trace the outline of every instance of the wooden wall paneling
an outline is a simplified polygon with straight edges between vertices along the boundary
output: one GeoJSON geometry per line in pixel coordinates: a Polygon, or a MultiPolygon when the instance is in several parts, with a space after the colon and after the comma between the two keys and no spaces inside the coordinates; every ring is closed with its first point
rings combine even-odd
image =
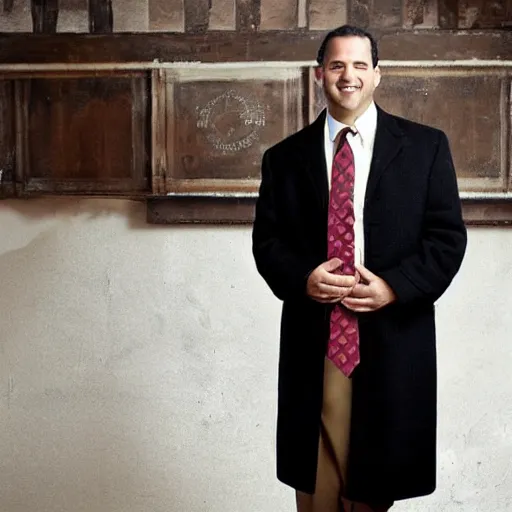
{"type": "Polygon", "coordinates": [[[458,27],[459,9],[459,0],[438,0],[439,22],[440,28],[449,29],[454,29],[458,27]]]}
{"type": "MultiPolygon", "coordinates": [[[[112,0],[113,24],[113,32],[147,32],[153,30],[150,24],[150,15],[155,16],[154,9],[151,10],[152,3],[148,0],[112,0]]],[[[157,14],[156,19],[163,18],[163,15],[159,16],[157,14]]],[[[168,0],[168,4],[172,5],[172,1],[168,0]]]]}
{"type": "Polygon", "coordinates": [[[89,33],[89,7],[88,0],[59,0],[59,10],[57,28],[57,32],[89,33]]]}
{"type": "Polygon", "coordinates": [[[137,194],[148,190],[148,113],[147,87],[146,74],[135,72],[101,76],[101,73],[66,74],[61,76],[40,76],[24,81],[27,90],[24,111],[29,110],[23,136],[27,150],[22,153],[26,156],[22,169],[27,193],[40,192],[98,194],[137,194]]]}
{"type": "Polygon", "coordinates": [[[404,0],[403,24],[404,28],[427,29],[437,28],[439,24],[438,0],[404,0]]]}
{"type": "Polygon", "coordinates": [[[112,0],[89,0],[89,29],[91,33],[111,33],[113,30],[113,19],[112,0]]]}
{"type": "Polygon", "coordinates": [[[14,4],[14,0],[3,0],[2,9],[4,13],[11,13],[13,9],[14,4]]]}
{"type": "Polygon", "coordinates": [[[149,10],[149,29],[153,31],[165,31],[184,32],[185,28],[185,11],[184,0],[148,0],[149,10]]]}
{"type": "Polygon", "coordinates": [[[271,145],[299,129],[304,124],[302,104],[302,72],[300,68],[269,67],[204,68],[167,70],[166,105],[166,188],[167,193],[201,194],[254,192],[258,189],[262,153],[271,145]]]}
{"type": "Polygon", "coordinates": [[[172,108],[172,102],[167,106],[167,97],[173,98],[172,83],[167,84],[165,70],[161,69],[157,69],[152,72],[152,117],[151,122],[152,144],[152,193],[156,195],[161,195],[165,194],[166,188],[165,184],[167,164],[167,139],[170,138],[171,144],[174,137],[172,130],[174,124],[171,120],[168,127],[167,119],[174,120],[174,115],[172,108]]]}
{"type": "Polygon", "coordinates": [[[347,0],[308,0],[308,28],[311,30],[318,30],[327,31],[337,27],[346,23],[348,18],[347,9],[348,9],[347,0]]]}
{"type": "Polygon", "coordinates": [[[459,0],[458,23],[458,28],[463,29],[483,29],[512,27],[512,0],[495,0],[491,1],[485,0],[459,0]]]}
{"type": "Polygon", "coordinates": [[[298,0],[281,0],[277,2],[274,0],[261,0],[261,19],[260,30],[285,30],[296,29],[298,26],[298,0]]]}
{"type": "Polygon", "coordinates": [[[31,0],[31,10],[33,22],[33,29],[34,33],[55,33],[57,30],[57,26],[59,7],[58,0],[31,0]]]}
{"type": "MultiPolygon", "coordinates": [[[[67,63],[150,63],[157,59],[162,62],[184,61],[217,62],[284,61],[314,61],[325,31],[272,31],[251,33],[213,32],[206,34],[129,34],[89,35],[61,34],[54,36],[41,35],[35,38],[17,34],[0,34],[0,68],[13,63],[48,64],[48,56],[52,55],[52,62],[67,63]]],[[[389,60],[476,59],[493,59],[512,60],[512,30],[492,31],[469,31],[454,33],[450,31],[380,31],[376,28],[374,32],[379,41],[381,59],[389,60]]]]}
{"type": "Polygon", "coordinates": [[[30,82],[27,80],[15,80],[15,110],[16,146],[15,153],[16,157],[15,162],[15,180],[17,193],[24,194],[25,190],[30,163],[29,162],[29,155],[28,126],[29,118],[28,107],[30,87],[30,82]]]}
{"type": "Polygon", "coordinates": [[[348,18],[350,23],[362,27],[376,27],[380,29],[397,28],[402,28],[402,10],[403,12],[402,0],[351,0],[348,18]]]}
{"type": "Polygon", "coordinates": [[[147,202],[147,222],[153,224],[180,224],[184,223],[203,224],[245,224],[252,223],[254,219],[255,197],[238,197],[234,196],[212,197],[191,194],[184,196],[176,195],[164,198],[150,198],[147,202]]]}
{"type": "Polygon", "coordinates": [[[209,26],[209,8],[210,0],[185,0],[184,4],[185,12],[185,32],[199,33],[206,32],[209,26]]]}
{"type": "Polygon", "coordinates": [[[0,7],[0,32],[32,32],[33,26],[29,0],[15,0],[17,1],[10,0],[4,1],[2,10],[0,7]]]}
{"type": "Polygon", "coordinates": [[[236,0],[236,20],[237,24],[236,27],[239,32],[253,32],[258,30],[260,26],[260,0],[236,0]]]}
{"type": "Polygon", "coordinates": [[[14,82],[7,80],[0,80],[0,118],[2,121],[0,124],[0,198],[12,196],[15,194],[15,144],[16,140],[15,125],[15,105],[14,82]]]}
{"type": "Polygon", "coordinates": [[[506,190],[508,176],[507,161],[508,120],[507,71],[502,69],[469,69],[426,68],[385,68],[383,79],[376,95],[377,100],[382,107],[397,115],[439,128],[446,132],[450,142],[461,190],[466,191],[489,191],[502,192],[506,190]]]}
{"type": "Polygon", "coordinates": [[[211,2],[209,25],[209,30],[236,30],[236,4],[235,0],[210,0],[211,2]]]}

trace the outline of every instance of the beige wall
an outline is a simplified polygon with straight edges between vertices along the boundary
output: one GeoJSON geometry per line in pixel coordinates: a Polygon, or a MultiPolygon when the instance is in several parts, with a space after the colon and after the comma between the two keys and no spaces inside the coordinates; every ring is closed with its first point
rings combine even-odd
{"type": "MultiPolygon", "coordinates": [[[[250,227],[158,227],[145,224],[145,207],[139,203],[109,200],[42,199],[28,202],[2,201],[0,209],[0,512],[292,512],[292,493],[274,480],[274,424],[279,306],[257,274],[250,255],[250,227]]],[[[396,507],[399,512],[511,511],[512,507],[512,394],[510,332],[512,273],[512,230],[487,228],[470,230],[468,254],[460,274],[438,306],[440,409],[439,489],[434,496],[396,507]]]]}

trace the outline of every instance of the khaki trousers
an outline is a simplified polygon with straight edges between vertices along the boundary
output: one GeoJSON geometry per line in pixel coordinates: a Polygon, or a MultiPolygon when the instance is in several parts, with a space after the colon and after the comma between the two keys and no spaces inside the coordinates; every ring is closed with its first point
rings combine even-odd
{"type": "Polygon", "coordinates": [[[347,463],[349,444],[352,389],[351,382],[331,361],[326,358],[324,370],[324,394],[323,399],[316,484],[315,494],[311,495],[298,491],[296,492],[297,512],[386,512],[392,504],[366,504],[349,502],[343,498],[344,491],[343,484],[346,479],[347,463]]]}

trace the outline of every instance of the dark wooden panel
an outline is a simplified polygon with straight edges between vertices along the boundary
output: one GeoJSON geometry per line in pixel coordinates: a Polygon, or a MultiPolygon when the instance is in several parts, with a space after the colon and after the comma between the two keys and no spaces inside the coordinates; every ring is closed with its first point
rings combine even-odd
{"type": "Polygon", "coordinates": [[[48,191],[93,193],[105,191],[122,192],[145,190],[148,186],[147,172],[148,168],[147,149],[148,121],[145,74],[104,77],[84,76],[77,78],[38,78],[26,82],[26,98],[27,108],[24,146],[27,157],[23,172],[27,191],[48,191]]]}
{"type": "Polygon", "coordinates": [[[352,0],[349,15],[349,22],[361,27],[377,27],[381,29],[392,28],[400,28],[402,25],[402,0],[379,0],[378,2],[374,0],[352,0]]]}
{"type": "MultiPolygon", "coordinates": [[[[28,37],[17,34],[0,34],[0,63],[37,63],[60,62],[66,63],[131,62],[153,62],[155,58],[164,61],[182,61],[187,60],[209,62],[314,60],[324,32],[289,31],[285,32],[265,32],[238,34],[233,32],[210,32],[206,35],[176,34],[133,34],[91,35],[60,34],[56,36],[35,35],[28,37]]],[[[458,59],[512,59],[512,31],[474,32],[456,32],[444,31],[409,33],[384,32],[373,30],[379,41],[381,58],[405,60],[458,59]]]]}
{"type": "Polygon", "coordinates": [[[210,0],[194,0],[192,1],[185,1],[185,31],[188,32],[198,33],[208,31],[209,19],[209,4],[210,0]]]}
{"type": "Polygon", "coordinates": [[[301,100],[302,94],[302,77],[299,70],[237,68],[224,70],[206,71],[199,75],[192,69],[189,75],[185,70],[180,71],[180,77],[170,72],[166,94],[167,121],[166,175],[166,191],[255,190],[254,180],[259,180],[262,153],[271,145],[297,130],[303,125],[301,100]]]}
{"type": "Polygon", "coordinates": [[[58,13],[59,9],[58,0],[31,0],[31,10],[33,22],[33,31],[36,33],[55,33],[57,29],[58,13]]]}
{"type": "Polygon", "coordinates": [[[89,28],[91,33],[111,33],[113,30],[113,21],[112,0],[89,0],[89,28]]]}
{"type": "Polygon", "coordinates": [[[404,0],[404,27],[409,28],[425,28],[425,29],[438,27],[439,25],[438,0],[404,0]]]}
{"type": "Polygon", "coordinates": [[[459,0],[458,26],[462,29],[500,28],[503,27],[512,27],[512,0],[495,0],[491,1],[485,0],[459,0]]]}
{"type": "Polygon", "coordinates": [[[13,82],[4,80],[0,80],[0,175],[0,197],[7,197],[14,194],[14,187],[15,179],[14,175],[15,161],[15,109],[14,86],[13,82]]]}
{"type": "MultiPolygon", "coordinates": [[[[194,196],[181,197],[173,197],[149,199],[147,203],[147,222],[153,224],[166,224],[189,223],[207,224],[211,223],[220,224],[251,224],[254,219],[254,210],[256,198],[219,197],[221,198],[194,196]]],[[[462,200],[463,219],[467,225],[482,226],[495,225],[512,226],[512,202],[505,200],[490,201],[472,200],[462,200]]]]}
{"type": "Polygon", "coordinates": [[[460,184],[463,190],[484,190],[505,191],[507,184],[507,147],[508,133],[506,83],[503,72],[497,71],[419,69],[408,71],[386,69],[376,97],[378,102],[387,110],[393,113],[416,121],[443,129],[449,137],[460,184]]]}
{"type": "Polygon", "coordinates": [[[459,0],[438,0],[439,18],[439,24],[441,28],[451,29],[455,29],[458,25],[459,5],[459,0]]]}
{"type": "Polygon", "coordinates": [[[463,214],[466,224],[471,225],[512,225],[512,201],[504,199],[488,200],[463,200],[463,214]]]}
{"type": "Polygon", "coordinates": [[[309,0],[308,5],[308,28],[311,30],[330,30],[347,22],[347,0],[309,0]]]}
{"type": "Polygon", "coordinates": [[[237,30],[244,32],[252,32],[258,30],[260,25],[260,0],[236,0],[237,30]]]}
{"type": "Polygon", "coordinates": [[[261,21],[260,30],[271,30],[286,29],[284,30],[296,29],[298,25],[298,0],[282,0],[279,2],[275,2],[275,0],[261,0],[261,21]]]}
{"type": "Polygon", "coordinates": [[[3,9],[2,9],[4,13],[11,13],[13,9],[14,4],[14,0],[3,0],[3,9]]]}
{"type": "Polygon", "coordinates": [[[197,223],[234,224],[245,224],[252,223],[254,219],[254,213],[255,199],[249,198],[223,197],[216,198],[199,196],[183,197],[179,196],[147,200],[147,222],[153,224],[197,223]]]}

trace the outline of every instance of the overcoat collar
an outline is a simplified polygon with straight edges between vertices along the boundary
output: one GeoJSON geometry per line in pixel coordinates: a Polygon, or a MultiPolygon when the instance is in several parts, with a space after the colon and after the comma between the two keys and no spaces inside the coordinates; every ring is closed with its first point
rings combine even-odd
{"type": "MultiPolygon", "coordinates": [[[[365,205],[371,200],[380,178],[400,152],[405,143],[405,135],[398,125],[394,116],[390,115],[377,106],[377,128],[365,199],[365,205]]],[[[324,127],[327,110],[323,110],[318,117],[308,128],[306,134],[308,141],[303,145],[304,155],[308,173],[321,206],[327,208],[329,195],[324,143],[324,127]]]]}

